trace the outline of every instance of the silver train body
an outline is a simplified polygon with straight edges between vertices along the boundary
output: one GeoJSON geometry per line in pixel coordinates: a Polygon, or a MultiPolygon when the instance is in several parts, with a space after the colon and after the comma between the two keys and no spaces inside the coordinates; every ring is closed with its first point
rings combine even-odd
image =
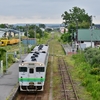
{"type": "Polygon", "coordinates": [[[46,77],[46,72],[48,60],[49,54],[49,46],[47,45],[43,45],[45,44],[37,46],[31,51],[31,54],[30,52],[22,62],[23,63],[19,64],[19,81],[20,91],[42,91],[44,90],[44,86],[46,77]]]}

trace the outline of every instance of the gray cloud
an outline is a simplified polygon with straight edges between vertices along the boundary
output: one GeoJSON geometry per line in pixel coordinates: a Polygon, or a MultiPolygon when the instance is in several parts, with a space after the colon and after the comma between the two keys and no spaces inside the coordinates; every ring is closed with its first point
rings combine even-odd
{"type": "Polygon", "coordinates": [[[65,11],[69,11],[69,9],[73,9],[71,8],[76,6],[79,7],[83,9],[85,9],[86,13],[88,13],[90,15],[96,16],[96,19],[94,20],[99,20],[100,14],[99,10],[100,6],[99,8],[100,1],[98,0],[91,0],[87,2],[87,0],[0,0],[0,14],[1,18],[5,16],[7,20],[7,16],[8,18],[12,18],[10,17],[12,16],[17,19],[17,18],[20,19],[28,19],[29,17],[29,20],[33,18],[36,18],[38,21],[38,18],[42,20],[43,18],[43,20],[54,19],[58,18],[59,21],[61,17],[61,16],[64,12],[65,11]]]}

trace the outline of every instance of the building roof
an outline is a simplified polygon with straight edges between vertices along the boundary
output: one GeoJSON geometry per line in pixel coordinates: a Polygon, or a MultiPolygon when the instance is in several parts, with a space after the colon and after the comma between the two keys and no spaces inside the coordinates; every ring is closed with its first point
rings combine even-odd
{"type": "Polygon", "coordinates": [[[20,31],[14,29],[6,28],[0,28],[0,31],[9,32],[19,33],[20,31]]]}
{"type": "Polygon", "coordinates": [[[90,40],[95,41],[100,41],[100,30],[98,29],[79,29],[78,32],[78,41],[92,41],[90,40]]]}
{"type": "Polygon", "coordinates": [[[2,36],[3,36],[5,32],[4,31],[0,31],[0,38],[2,38],[2,36]]]}

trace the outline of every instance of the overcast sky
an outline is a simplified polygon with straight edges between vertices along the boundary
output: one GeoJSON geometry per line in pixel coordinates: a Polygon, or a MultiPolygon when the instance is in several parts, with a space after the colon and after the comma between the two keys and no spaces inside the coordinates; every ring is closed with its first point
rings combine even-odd
{"type": "Polygon", "coordinates": [[[85,12],[89,15],[96,16],[94,17],[93,18],[93,22],[96,24],[100,24],[100,0],[0,0],[0,24],[3,23],[13,24],[20,23],[45,23],[43,24],[48,23],[61,23],[63,22],[61,16],[64,12],[64,11],[68,11],[69,13],[69,9],[71,9],[76,6],[80,8],[85,10],[85,12]]]}

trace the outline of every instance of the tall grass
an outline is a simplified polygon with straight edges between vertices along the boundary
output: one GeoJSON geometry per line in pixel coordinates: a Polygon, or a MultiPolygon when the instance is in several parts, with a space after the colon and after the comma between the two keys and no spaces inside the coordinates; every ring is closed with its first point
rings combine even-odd
{"type": "Polygon", "coordinates": [[[91,95],[92,99],[93,100],[100,100],[100,75],[98,74],[94,75],[96,74],[92,74],[90,73],[92,68],[90,64],[89,64],[85,58],[84,53],[80,53],[82,54],[77,54],[72,56],[72,57],[74,61],[75,70],[77,71],[76,75],[77,73],[77,78],[78,76],[81,81],[81,84],[80,85],[85,87],[88,93],[91,95]]]}

